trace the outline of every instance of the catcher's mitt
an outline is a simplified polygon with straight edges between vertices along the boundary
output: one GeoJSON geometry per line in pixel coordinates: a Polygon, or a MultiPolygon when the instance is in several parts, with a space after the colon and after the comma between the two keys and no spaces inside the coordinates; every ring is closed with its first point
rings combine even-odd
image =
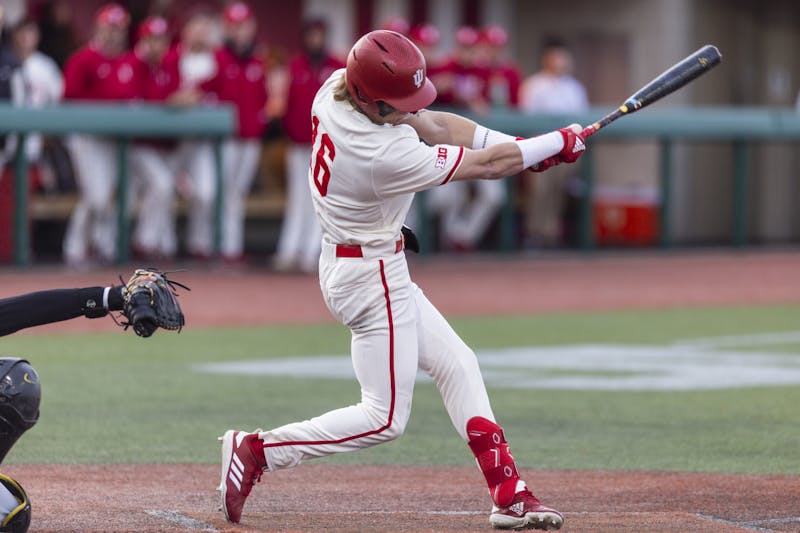
{"type": "Polygon", "coordinates": [[[122,290],[124,304],[122,314],[128,321],[121,324],[125,329],[132,327],[135,333],[142,337],[150,337],[158,327],[169,330],[180,331],[185,323],[184,316],[177,300],[176,286],[188,290],[188,287],[172,280],[167,279],[167,272],[161,273],[153,269],[137,269],[122,290]]]}

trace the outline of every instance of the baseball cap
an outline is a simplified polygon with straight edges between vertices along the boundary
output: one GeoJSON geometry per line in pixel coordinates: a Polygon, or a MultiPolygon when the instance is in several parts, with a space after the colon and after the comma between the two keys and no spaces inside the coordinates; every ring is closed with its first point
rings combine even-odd
{"type": "Polygon", "coordinates": [[[169,26],[167,22],[163,17],[157,16],[153,16],[145,19],[139,26],[138,31],[139,39],[147,37],[155,36],[159,37],[168,35],[169,31],[169,26]]]}
{"type": "Polygon", "coordinates": [[[114,3],[109,3],[101,7],[98,11],[95,18],[95,23],[99,26],[108,26],[121,28],[129,26],[130,18],[128,13],[121,5],[114,3]]]}
{"type": "Polygon", "coordinates": [[[406,36],[409,32],[409,24],[407,20],[401,17],[391,17],[382,24],[381,29],[386,30],[393,31],[401,34],[406,36]]]}
{"type": "Polygon", "coordinates": [[[478,42],[479,38],[479,32],[474,28],[470,26],[461,26],[456,32],[456,42],[461,46],[473,46],[478,42]]]}
{"type": "Polygon", "coordinates": [[[227,23],[236,24],[244,22],[252,18],[253,14],[252,8],[247,4],[243,2],[235,2],[226,6],[223,15],[224,19],[227,23]]]}
{"type": "Polygon", "coordinates": [[[494,26],[489,26],[483,29],[480,34],[480,41],[489,45],[501,47],[506,45],[509,39],[507,31],[502,26],[492,25],[494,26]]]}
{"type": "Polygon", "coordinates": [[[425,23],[413,27],[409,33],[409,37],[414,43],[426,46],[435,46],[439,43],[440,37],[440,33],[437,27],[429,23],[425,23]]]}

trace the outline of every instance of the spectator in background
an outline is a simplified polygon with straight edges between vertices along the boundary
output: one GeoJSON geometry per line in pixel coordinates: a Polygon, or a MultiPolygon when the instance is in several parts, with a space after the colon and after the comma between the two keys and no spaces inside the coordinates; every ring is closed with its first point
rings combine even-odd
{"type": "MultiPolygon", "coordinates": [[[[27,18],[17,24],[12,33],[12,40],[14,51],[22,64],[22,73],[26,87],[24,104],[29,106],[40,107],[58,103],[62,98],[64,83],[60,69],[53,59],[38,51],[40,32],[36,22],[27,18]]],[[[30,135],[27,139],[26,151],[30,161],[34,163],[39,162],[42,152],[42,135],[30,135]]]]}
{"type": "Polygon", "coordinates": [[[381,26],[381,29],[392,31],[399,33],[405,36],[409,35],[410,26],[407,20],[401,17],[391,17],[384,22],[381,26]]]}
{"type": "MultiPolygon", "coordinates": [[[[541,58],[541,70],[526,79],[521,88],[521,110],[530,113],[577,113],[585,111],[589,106],[586,91],[582,84],[572,76],[573,60],[571,52],[563,41],[549,38],[544,45],[541,58]]],[[[567,165],[561,165],[540,173],[527,173],[533,183],[529,183],[526,201],[526,245],[536,248],[546,248],[559,246],[563,242],[564,231],[562,217],[565,201],[565,186],[569,178],[575,171],[567,165]]]]}
{"type": "Polygon", "coordinates": [[[456,32],[456,45],[453,55],[434,71],[434,78],[430,79],[437,85],[438,95],[435,104],[450,106],[455,106],[474,113],[484,114],[488,112],[488,103],[486,96],[487,73],[485,68],[477,64],[477,47],[480,36],[478,30],[470,26],[462,26],[456,32]]]}
{"type": "MultiPolygon", "coordinates": [[[[188,214],[187,241],[187,249],[190,255],[197,259],[206,259],[212,256],[213,248],[213,226],[216,189],[215,162],[211,140],[192,138],[181,140],[178,146],[175,163],[176,167],[178,190],[190,200],[191,207],[188,214]]],[[[170,50],[168,61],[177,61],[181,83],[181,90],[189,99],[184,103],[192,104],[192,94],[198,91],[201,83],[215,76],[217,67],[214,54],[219,29],[213,16],[208,13],[201,11],[192,15],[187,21],[182,29],[179,43],[170,50]]]]}
{"type": "MultiPolygon", "coordinates": [[[[80,199],[71,216],[64,241],[64,255],[67,263],[73,265],[85,264],[91,259],[90,247],[99,261],[108,262],[114,260],[117,234],[116,207],[113,199],[117,182],[117,163],[115,145],[110,139],[87,135],[75,134],[69,137],[67,142],[75,169],[80,195],[80,199]]],[[[95,27],[91,41],[68,58],[64,73],[65,86],[64,100],[104,101],[125,99],[129,97],[133,73],[129,65],[120,62],[120,57],[126,52],[129,15],[119,4],[111,3],[100,8],[95,17],[95,27]]]]}
{"type": "Polygon", "coordinates": [[[478,42],[478,62],[485,66],[488,78],[484,97],[490,105],[516,108],[519,104],[519,94],[521,82],[520,70],[516,63],[505,55],[508,43],[508,32],[500,26],[490,26],[481,30],[478,42]]]}
{"type": "Polygon", "coordinates": [[[332,55],[326,48],[327,26],[321,18],[305,21],[302,31],[302,49],[289,61],[288,84],[285,93],[285,109],[283,115],[283,126],[289,141],[286,153],[287,203],[273,267],[280,271],[298,270],[309,273],[317,271],[320,251],[321,231],[311,200],[308,178],[312,139],[312,130],[310,118],[312,104],[317,91],[333,72],[345,66],[343,62],[332,55]]]}
{"type": "MultiPolygon", "coordinates": [[[[4,18],[2,6],[0,6],[0,101],[10,101],[18,105],[24,104],[26,90],[22,73],[22,64],[12,48],[4,44],[8,40],[4,36],[4,18]]],[[[16,142],[12,136],[0,136],[0,176],[6,162],[13,158],[16,142]]]]}
{"type": "Polygon", "coordinates": [[[239,262],[243,260],[244,244],[245,200],[257,169],[261,145],[260,140],[267,122],[265,110],[267,98],[265,66],[259,55],[254,53],[257,27],[253,12],[249,5],[242,2],[234,2],[225,8],[223,16],[224,46],[215,52],[216,75],[202,84],[202,88],[216,96],[219,101],[232,103],[237,107],[238,131],[236,136],[224,143],[223,150],[224,184],[222,247],[223,259],[229,262],[239,262]]]}
{"type": "MultiPolygon", "coordinates": [[[[134,253],[141,258],[162,260],[173,258],[177,250],[174,207],[174,173],[175,143],[171,140],[153,140],[139,139],[132,146],[130,152],[130,163],[133,177],[140,186],[141,205],[147,209],[140,212],[133,236],[134,253]]],[[[164,17],[147,17],[137,28],[137,41],[134,47],[122,60],[123,65],[129,67],[133,74],[133,82],[129,99],[154,103],[168,103],[174,98],[180,86],[180,80],[177,61],[166,59],[171,40],[168,24],[164,17]]]]}
{"type": "Polygon", "coordinates": [[[40,6],[39,19],[39,26],[41,34],[40,51],[54,60],[60,69],[64,68],[67,59],[77,48],[77,42],[73,26],[72,14],[74,8],[68,0],[48,0],[40,6]]]}
{"type": "MultiPolygon", "coordinates": [[[[0,262],[10,259],[13,246],[11,235],[13,208],[13,180],[6,167],[8,162],[13,158],[16,147],[16,139],[12,136],[0,135],[0,228],[7,231],[0,231],[0,262]]],[[[12,102],[21,105],[24,98],[24,87],[20,62],[11,49],[3,44],[3,24],[4,20],[2,6],[0,6],[0,101],[12,102]]]]}
{"type": "MultiPolygon", "coordinates": [[[[506,198],[505,183],[501,180],[453,181],[429,192],[429,208],[439,215],[440,241],[445,250],[460,252],[476,250],[506,198]]],[[[456,31],[456,54],[440,68],[430,78],[437,88],[442,87],[444,92],[440,91],[436,103],[460,107],[479,114],[489,112],[488,89],[489,73],[488,66],[479,64],[480,58],[478,46],[480,35],[476,29],[469,26],[463,26],[456,31]]]]}

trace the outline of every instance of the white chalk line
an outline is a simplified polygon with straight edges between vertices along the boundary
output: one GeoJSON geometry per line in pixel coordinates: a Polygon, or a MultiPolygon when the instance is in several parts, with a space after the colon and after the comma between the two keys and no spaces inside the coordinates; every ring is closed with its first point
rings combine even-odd
{"type": "Polygon", "coordinates": [[[777,530],[766,527],[773,524],[778,525],[788,523],[800,522],[800,516],[778,518],[743,521],[737,521],[729,520],[714,516],[698,513],[694,516],[704,519],[717,522],[735,526],[752,531],[765,532],[771,533],[777,530]]]}
{"type": "MultiPolygon", "coordinates": [[[[587,344],[525,347],[479,350],[477,354],[485,382],[491,386],[507,388],[535,388],[573,390],[652,390],[671,391],[704,390],[743,387],[800,385],[800,355],[796,352],[778,353],[757,349],[763,347],[800,342],[800,331],[790,331],[765,334],[739,335],[681,340],[665,345],[609,344],[587,344]]],[[[329,355],[284,358],[231,361],[197,364],[192,367],[195,371],[219,374],[254,376],[258,375],[332,379],[354,379],[350,355],[329,355]]],[[[426,382],[431,378],[420,374],[419,379],[426,382]]]]}
{"type": "Polygon", "coordinates": [[[145,513],[151,516],[171,522],[190,530],[197,531],[217,532],[220,530],[205,522],[191,518],[177,511],[165,510],[146,510],[145,513]]]}

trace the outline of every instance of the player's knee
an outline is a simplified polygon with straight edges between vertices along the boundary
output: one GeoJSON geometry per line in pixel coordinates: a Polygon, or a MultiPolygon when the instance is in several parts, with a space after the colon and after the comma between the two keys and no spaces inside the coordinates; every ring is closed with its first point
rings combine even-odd
{"type": "Polygon", "coordinates": [[[381,442],[386,442],[397,439],[403,435],[409,417],[405,414],[406,410],[400,409],[401,405],[378,405],[374,404],[363,404],[368,416],[376,427],[381,427],[380,431],[374,432],[374,437],[381,442]]]}

